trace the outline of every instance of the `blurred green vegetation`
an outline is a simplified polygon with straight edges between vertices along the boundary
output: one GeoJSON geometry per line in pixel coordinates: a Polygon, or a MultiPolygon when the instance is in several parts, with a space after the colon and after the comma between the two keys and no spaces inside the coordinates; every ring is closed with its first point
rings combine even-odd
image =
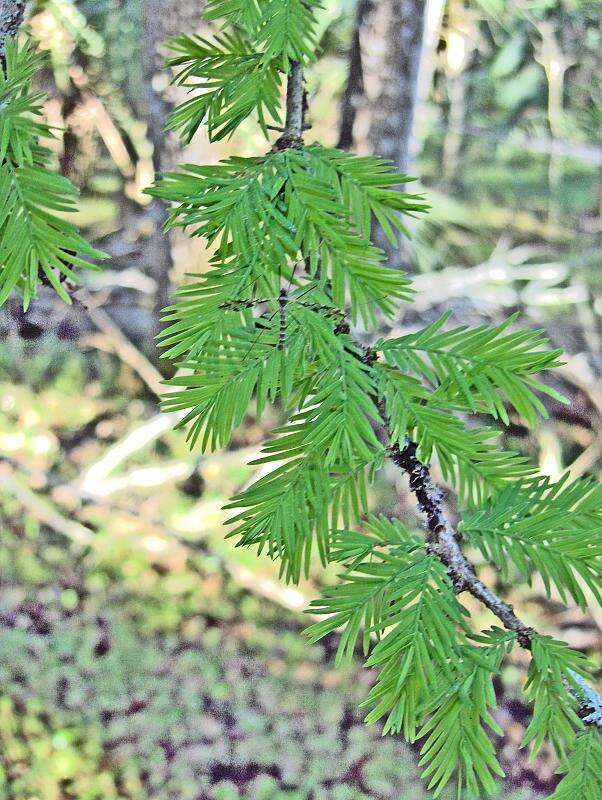
{"type": "MultiPolygon", "coordinates": [[[[231,565],[253,565],[251,554],[224,548],[219,520],[202,515],[229,492],[228,486],[247,479],[236,459],[221,469],[209,462],[202,470],[204,489],[168,482],[154,490],[150,506],[146,490],[120,492],[108,501],[85,502],[75,494],[80,466],[102,456],[103,449],[144,415],[146,401],[140,383],[128,385],[129,403],[114,388],[133,380],[130,372],[103,353],[91,360],[48,338],[34,359],[31,344],[0,346],[2,368],[0,446],[28,478],[35,498],[47,498],[62,518],[77,517],[92,533],[91,544],[82,548],[67,539],[59,526],[40,524],[37,504],[0,487],[2,534],[0,616],[0,797],[9,800],[175,799],[360,800],[367,798],[426,798],[416,766],[416,753],[396,738],[380,739],[378,727],[365,727],[358,704],[367,691],[370,675],[361,669],[361,656],[352,668],[332,669],[335,640],[311,648],[302,636],[303,620],[257,593],[244,591],[231,575],[231,565]],[[189,545],[177,536],[178,519],[198,515],[188,526],[189,545]],[[23,363],[31,364],[27,376],[20,371],[23,363]]],[[[159,462],[185,453],[182,434],[167,433],[154,448],[159,462]]],[[[275,575],[266,562],[251,573],[256,583],[275,575]]]]}
{"type": "MultiPolygon", "coordinates": [[[[219,508],[229,491],[249,477],[237,461],[203,462],[195,472],[200,483],[166,481],[153,489],[131,488],[94,501],[76,493],[81,472],[149,414],[152,405],[129,369],[102,352],[91,359],[47,337],[42,349],[20,341],[0,345],[1,383],[0,447],[10,460],[11,475],[28,475],[30,494],[25,496],[0,483],[2,591],[0,595],[0,798],[8,800],[230,800],[389,800],[427,798],[416,766],[417,752],[395,737],[381,739],[378,726],[365,727],[359,707],[372,677],[361,666],[361,653],[352,667],[333,669],[334,639],[310,647],[302,634],[304,619],[286,608],[289,589],[280,587],[270,563],[224,545],[219,508]],[[89,545],[70,541],[64,519],[78,519],[92,535],[89,545]],[[39,501],[48,502],[59,516],[58,522],[40,523],[39,501]],[[251,592],[241,588],[237,570],[249,570],[251,592]],[[277,602],[265,598],[267,581],[277,602]]],[[[187,454],[182,434],[167,432],[150,447],[158,467],[187,454]]],[[[515,664],[506,674],[510,698],[519,673],[515,664]]],[[[148,460],[138,452],[121,475],[148,460]]],[[[532,796],[525,790],[503,797],[522,800],[532,796]]],[[[508,739],[508,759],[516,748],[508,739]]]]}

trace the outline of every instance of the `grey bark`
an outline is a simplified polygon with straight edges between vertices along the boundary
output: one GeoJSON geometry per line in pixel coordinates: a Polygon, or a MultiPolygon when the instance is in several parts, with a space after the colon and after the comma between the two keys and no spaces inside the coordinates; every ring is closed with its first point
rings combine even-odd
{"type": "Polygon", "coordinates": [[[285,134],[300,139],[303,133],[304,117],[304,92],[303,73],[301,65],[298,62],[292,61],[287,83],[285,134]]]}
{"type": "MultiPolygon", "coordinates": [[[[167,134],[164,129],[167,119],[173,108],[173,104],[166,94],[170,78],[164,67],[166,51],[161,47],[168,37],[181,33],[194,33],[198,28],[204,5],[203,0],[143,0],[141,7],[143,43],[142,52],[143,79],[146,90],[142,112],[147,124],[147,135],[153,147],[153,165],[156,173],[167,171],[176,167],[180,150],[176,133],[167,134]]],[[[155,334],[161,331],[161,310],[170,304],[172,259],[170,238],[161,230],[167,218],[167,205],[160,200],[154,199],[148,208],[148,214],[154,225],[153,232],[146,241],[147,256],[146,260],[150,265],[149,274],[155,280],[157,288],[154,306],[155,334]]],[[[160,361],[161,367],[165,369],[165,361],[160,361]]]]}
{"type": "MultiPolygon", "coordinates": [[[[349,77],[342,101],[339,146],[351,147],[362,152],[372,152],[393,162],[397,171],[407,175],[410,165],[410,144],[417,93],[417,83],[423,44],[426,0],[359,0],[355,30],[349,56],[349,77]]],[[[391,264],[400,261],[397,249],[388,242],[381,231],[375,233],[376,242],[387,252],[391,264]]],[[[407,254],[402,252],[402,259],[407,260],[407,254]]]]}
{"type": "Polygon", "coordinates": [[[293,60],[290,65],[290,69],[287,80],[286,105],[286,119],[282,135],[275,143],[274,147],[277,151],[293,147],[301,147],[304,128],[305,106],[306,101],[303,71],[301,64],[293,60]]]}
{"type": "Polygon", "coordinates": [[[349,55],[349,72],[347,85],[343,96],[340,146],[367,145],[378,155],[392,160],[400,172],[406,172],[409,164],[409,144],[412,128],[423,39],[426,0],[359,0],[354,33],[349,55]],[[360,126],[368,136],[366,142],[361,130],[352,130],[360,126]]]}
{"type": "Polygon", "coordinates": [[[360,35],[366,17],[373,5],[372,0],[358,0],[355,23],[348,58],[348,73],[346,85],[341,101],[341,115],[339,131],[338,147],[346,150],[351,149],[354,143],[354,126],[358,109],[365,97],[364,77],[360,35]]]}

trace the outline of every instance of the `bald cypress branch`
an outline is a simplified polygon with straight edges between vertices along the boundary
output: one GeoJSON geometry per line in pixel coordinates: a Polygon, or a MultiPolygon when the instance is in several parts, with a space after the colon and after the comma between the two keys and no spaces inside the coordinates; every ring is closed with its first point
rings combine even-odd
{"type": "MultiPolygon", "coordinates": [[[[417,444],[407,438],[403,448],[395,443],[391,445],[389,432],[384,425],[374,425],[375,431],[381,443],[387,446],[391,459],[408,477],[410,489],[418,501],[418,509],[426,518],[427,550],[438,557],[447,568],[450,578],[457,593],[467,591],[486,606],[502,623],[506,629],[517,634],[517,641],[525,650],[531,650],[531,636],[537,633],[535,629],[524,622],[515,614],[514,609],[478,578],[472,565],[464,555],[459,543],[460,536],[454,529],[443,508],[443,493],[433,480],[428,467],[417,457],[417,444]]],[[[580,704],[580,712],[584,722],[602,727],[602,696],[575,673],[575,677],[582,689],[581,694],[574,693],[580,704]]],[[[377,354],[368,346],[364,351],[363,362],[371,366],[377,359],[377,354]]],[[[387,418],[385,407],[381,407],[383,418],[387,418]]]]}
{"type": "Polygon", "coordinates": [[[206,92],[184,107],[179,126],[188,131],[191,112],[196,128],[205,118],[216,139],[235,129],[253,110],[266,137],[268,116],[280,123],[280,78],[287,75],[286,115],[281,137],[264,157],[228,159],[206,171],[191,166],[158,182],[149,193],[174,202],[169,224],[187,227],[217,246],[210,273],[181,291],[164,336],[165,355],[192,368],[192,374],[174,377],[164,408],[186,412],[189,440],[204,450],[226,445],[255,399],[259,421],[267,405],[282,400],[287,417],[256,463],[275,465],[227,504],[234,511],[230,536],[277,559],[286,581],[298,582],[309,570],[317,548],[322,563],[343,563],[340,581],[311,605],[325,618],[309,628],[313,641],[343,627],[336,661],[352,657],[362,627],[368,664],[380,671],[365,703],[372,706],[367,722],[386,717],[385,732],[403,732],[409,740],[428,736],[422,750],[425,775],[440,790],[457,766],[459,785],[480,796],[478,785],[490,792],[501,770],[484,727],[497,728],[489,710],[496,707],[492,680],[515,641],[532,654],[525,691],[535,710],[523,740],[536,752],[547,737],[561,758],[584,720],[597,735],[597,693],[576,679],[589,673],[584,655],[528,626],[501,597],[484,584],[463,552],[458,530],[448,518],[442,492],[433,482],[428,463],[434,452],[444,475],[457,486],[459,502],[469,501],[459,530],[501,571],[511,561],[525,574],[538,570],[546,584],[586,605],[582,582],[600,599],[600,489],[588,480],[570,484],[535,475],[525,456],[496,448],[492,428],[467,426],[462,414],[485,414],[508,425],[510,408],[533,426],[544,409],[539,396],[555,393],[535,375],[558,365],[559,351],[550,349],[541,331],[512,330],[513,316],[500,325],[447,328],[448,314],[416,332],[363,347],[349,335],[360,319],[367,331],[375,328],[378,311],[393,317],[401,300],[411,300],[410,283],[405,275],[384,265],[384,252],[372,243],[371,230],[376,219],[393,247],[404,228],[400,215],[426,211],[424,198],[399,189],[408,179],[379,156],[357,156],[303,140],[305,106],[303,68],[314,60],[317,0],[272,0],[261,13],[238,0],[227,7],[232,26],[243,29],[243,38],[186,50],[187,68],[212,82],[217,64],[231,64],[234,78],[223,83],[232,107],[207,104],[206,92]],[[371,515],[368,484],[387,456],[405,473],[426,522],[426,541],[399,520],[371,515]],[[476,635],[455,595],[469,591],[503,623],[476,635]],[[251,63],[259,71],[250,88],[235,89],[251,63]],[[457,725],[449,748],[445,735],[457,725]]]}

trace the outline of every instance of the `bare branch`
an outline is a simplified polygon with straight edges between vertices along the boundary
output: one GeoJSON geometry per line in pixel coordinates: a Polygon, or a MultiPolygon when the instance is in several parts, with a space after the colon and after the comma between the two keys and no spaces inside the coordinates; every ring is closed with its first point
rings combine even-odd
{"type": "Polygon", "coordinates": [[[304,118],[305,96],[303,70],[300,62],[290,61],[290,71],[288,75],[286,102],[286,120],[283,134],[275,144],[275,149],[282,150],[292,147],[299,147],[302,142],[302,136],[304,128],[304,118]]]}
{"type": "Polygon", "coordinates": [[[420,511],[425,514],[427,521],[427,542],[428,550],[436,555],[447,567],[457,592],[468,591],[494,613],[508,630],[515,632],[522,647],[531,649],[530,636],[535,631],[519,619],[515,614],[511,606],[507,604],[478,579],[472,566],[462,552],[458,542],[458,536],[448,520],[442,507],[443,492],[433,483],[428,467],[419,460],[416,454],[418,445],[408,440],[402,448],[394,444],[390,449],[391,459],[408,475],[410,488],[418,500],[420,511]]]}
{"type": "Polygon", "coordinates": [[[78,548],[83,548],[89,545],[93,539],[93,531],[74,520],[67,518],[60,514],[51,502],[31,490],[18,476],[18,475],[4,458],[0,464],[0,482],[3,489],[15,497],[19,503],[29,511],[36,520],[66,537],[78,548]]]}

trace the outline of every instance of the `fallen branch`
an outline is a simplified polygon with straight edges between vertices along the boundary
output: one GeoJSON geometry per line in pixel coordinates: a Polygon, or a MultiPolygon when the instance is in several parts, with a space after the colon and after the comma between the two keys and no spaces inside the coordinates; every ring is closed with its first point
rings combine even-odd
{"type": "Polygon", "coordinates": [[[93,531],[79,523],[62,516],[50,502],[33,491],[22,482],[8,463],[4,461],[0,466],[0,482],[3,490],[9,493],[39,522],[54,530],[69,539],[77,548],[82,548],[90,544],[93,538],[93,531]]]}

